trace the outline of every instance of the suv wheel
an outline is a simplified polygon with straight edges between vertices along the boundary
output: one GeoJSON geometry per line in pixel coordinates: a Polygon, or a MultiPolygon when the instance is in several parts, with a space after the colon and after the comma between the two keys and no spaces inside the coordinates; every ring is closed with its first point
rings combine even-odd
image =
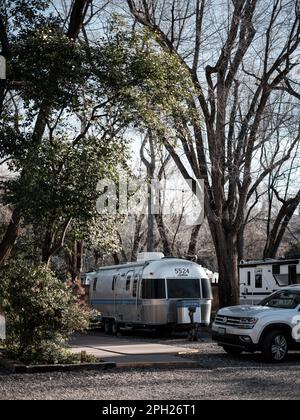
{"type": "Polygon", "coordinates": [[[285,333],[281,331],[273,331],[268,333],[263,342],[262,347],[262,352],[265,359],[269,362],[276,363],[280,363],[287,359],[289,347],[287,337],[285,333]]]}
{"type": "Polygon", "coordinates": [[[243,349],[236,347],[224,345],[223,348],[226,353],[232,356],[239,356],[243,353],[243,349]]]}

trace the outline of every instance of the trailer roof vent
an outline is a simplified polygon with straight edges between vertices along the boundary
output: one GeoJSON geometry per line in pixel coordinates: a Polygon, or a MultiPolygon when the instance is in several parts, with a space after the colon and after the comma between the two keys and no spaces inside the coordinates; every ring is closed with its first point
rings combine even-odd
{"type": "Polygon", "coordinates": [[[147,261],[151,261],[160,260],[164,258],[164,254],[160,252],[142,252],[144,253],[139,253],[137,259],[138,262],[147,261]]]}

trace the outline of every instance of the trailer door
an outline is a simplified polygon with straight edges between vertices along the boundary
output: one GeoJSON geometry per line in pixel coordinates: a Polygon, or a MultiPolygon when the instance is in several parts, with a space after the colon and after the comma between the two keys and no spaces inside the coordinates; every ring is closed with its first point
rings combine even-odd
{"type": "Polygon", "coordinates": [[[289,285],[296,285],[298,283],[297,272],[297,266],[295,265],[289,265],[288,269],[289,281],[289,285]]]}
{"type": "Polygon", "coordinates": [[[136,270],[134,275],[133,282],[132,291],[132,295],[135,300],[135,318],[137,322],[141,322],[142,318],[142,314],[141,312],[142,308],[141,301],[141,278],[142,270],[136,270]]]}
{"type": "Polygon", "coordinates": [[[255,270],[255,290],[254,294],[257,302],[261,302],[259,301],[263,299],[263,297],[272,293],[274,288],[272,282],[272,277],[271,277],[269,272],[269,268],[261,268],[255,270]]]}
{"type": "Polygon", "coordinates": [[[121,298],[122,294],[122,278],[121,273],[117,273],[114,277],[113,283],[114,299],[114,315],[115,319],[119,320],[122,319],[122,315],[120,311],[121,307],[120,309],[119,299],[121,298]]]}

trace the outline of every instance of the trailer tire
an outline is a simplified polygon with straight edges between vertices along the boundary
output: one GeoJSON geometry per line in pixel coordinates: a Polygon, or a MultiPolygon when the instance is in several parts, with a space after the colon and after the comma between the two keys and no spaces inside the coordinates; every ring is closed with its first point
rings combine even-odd
{"type": "Polygon", "coordinates": [[[105,334],[109,335],[112,334],[112,323],[109,319],[105,319],[104,322],[104,330],[105,334]]]}

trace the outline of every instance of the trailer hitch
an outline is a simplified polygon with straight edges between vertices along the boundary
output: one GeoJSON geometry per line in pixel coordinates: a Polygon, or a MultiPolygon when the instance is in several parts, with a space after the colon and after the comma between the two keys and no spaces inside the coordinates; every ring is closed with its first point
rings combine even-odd
{"type": "Polygon", "coordinates": [[[187,309],[189,310],[189,315],[191,323],[191,329],[188,336],[189,341],[193,341],[194,342],[198,341],[198,324],[194,322],[194,315],[196,312],[197,308],[195,306],[191,306],[187,309]]]}

